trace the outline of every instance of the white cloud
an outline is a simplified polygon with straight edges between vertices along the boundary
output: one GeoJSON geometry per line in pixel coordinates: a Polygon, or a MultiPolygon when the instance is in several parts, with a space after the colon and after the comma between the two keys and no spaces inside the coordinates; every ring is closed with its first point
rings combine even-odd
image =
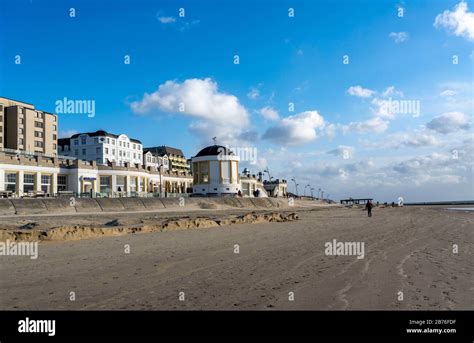
{"type": "Polygon", "coordinates": [[[204,141],[209,142],[210,137],[216,136],[220,139],[222,143],[235,144],[235,140],[240,138],[244,128],[248,126],[249,122],[249,115],[247,110],[240,104],[239,100],[236,96],[220,92],[217,83],[209,78],[204,79],[188,79],[181,83],[169,80],[159,86],[157,90],[151,94],[145,93],[142,99],[131,103],[131,108],[134,113],[139,114],[156,114],[156,112],[163,112],[179,114],[199,120],[191,124],[190,131],[200,136],[204,141]]]}
{"type": "Polygon", "coordinates": [[[328,151],[327,154],[330,154],[338,157],[342,157],[344,159],[349,159],[353,157],[354,151],[355,150],[353,147],[349,146],[340,145],[335,149],[328,151]]]}
{"type": "Polygon", "coordinates": [[[441,97],[449,98],[454,96],[456,93],[455,91],[447,89],[447,90],[442,91],[440,94],[441,97]]]}
{"type": "Polygon", "coordinates": [[[217,83],[209,78],[204,79],[188,79],[181,83],[170,80],[159,86],[157,90],[151,94],[145,93],[141,101],[131,102],[131,107],[134,113],[141,114],[149,113],[155,110],[159,110],[166,112],[180,113],[194,117],[209,120],[215,122],[227,123],[236,126],[244,126],[248,124],[249,120],[247,111],[240,103],[236,96],[219,92],[217,83]]]}
{"type": "Polygon", "coordinates": [[[409,34],[406,32],[391,32],[389,35],[389,37],[393,39],[397,44],[405,42],[409,38],[409,34]]]}
{"type": "Polygon", "coordinates": [[[457,36],[463,37],[469,40],[474,40],[474,12],[469,12],[467,2],[462,1],[455,6],[453,11],[446,10],[441,14],[437,15],[435,19],[434,26],[437,28],[445,28],[449,32],[457,36]]]}
{"type": "Polygon", "coordinates": [[[257,99],[260,95],[260,91],[258,89],[254,88],[252,88],[247,94],[247,96],[248,98],[253,100],[257,99]]]}
{"type": "Polygon", "coordinates": [[[453,132],[461,130],[466,130],[470,128],[469,118],[462,112],[449,112],[441,114],[435,117],[429,122],[425,126],[430,129],[438,132],[443,134],[447,134],[453,132]]]}
{"type": "Polygon", "coordinates": [[[323,117],[316,111],[306,111],[295,115],[284,118],[280,121],[278,125],[270,128],[264,133],[263,138],[271,140],[278,143],[292,145],[296,145],[308,143],[314,140],[318,137],[317,130],[323,128],[325,123],[323,117]]]}
{"type": "Polygon", "coordinates": [[[381,147],[395,148],[396,149],[405,147],[416,148],[432,146],[439,146],[440,144],[439,140],[433,135],[428,132],[414,130],[416,131],[409,132],[399,133],[388,136],[385,140],[381,145],[381,147]]]}
{"type": "Polygon", "coordinates": [[[161,23],[166,24],[172,23],[176,22],[176,18],[169,16],[170,17],[163,16],[159,16],[158,19],[161,23]]]}
{"type": "Polygon", "coordinates": [[[367,97],[371,97],[375,92],[375,91],[368,89],[362,88],[362,87],[358,85],[356,86],[351,86],[347,91],[348,94],[354,96],[366,98],[367,97]]]}
{"type": "Polygon", "coordinates": [[[382,94],[383,98],[384,97],[396,96],[403,97],[403,92],[399,90],[396,89],[394,85],[387,87],[382,94]]]}
{"type": "Polygon", "coordinates": [[[388,122],[379,117],[377,117],[361,122],[352,122],[348,125],[344,125],[342,128],[343,133],[345,134],[349,132],[362,133],[382,133],[387,130],[388,126],[388,122]]]}
{"type": "Polygon", "coordinates": [[[265,119],[274,121],[279,119],[279,115],[277,111],[271,107],[269,106],[265,106],[258,111],[258,113],[264,117],[265,119]]]}

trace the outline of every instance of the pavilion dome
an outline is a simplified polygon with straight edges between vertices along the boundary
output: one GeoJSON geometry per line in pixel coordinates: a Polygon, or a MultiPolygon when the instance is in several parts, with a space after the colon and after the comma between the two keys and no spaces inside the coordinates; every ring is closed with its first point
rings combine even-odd
{"type": "Polygon", "coordinates": [[[204,148],[200,151],[199,152],[195,157],[211,156],[215,156],[223,154],[226,155],[234,155],[234,153],[229,149],[223,146],[219,145],[213,145],[204,148]]]}

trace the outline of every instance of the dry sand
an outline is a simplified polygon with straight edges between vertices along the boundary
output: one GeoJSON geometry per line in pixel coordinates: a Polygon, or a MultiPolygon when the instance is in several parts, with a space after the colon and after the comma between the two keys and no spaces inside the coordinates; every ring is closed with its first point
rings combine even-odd
{"type": "MultiPolygon", "coordinates": [[[[70,241],[39,243],[39,258],[33,261],[28,257],[0,256],[0,309],[130,309],[134,310],[181,309],[309,309],[327,310],[348,309],[474,309],[473,213],[451,212],[442,207],[375,208],[370,219],[363,210],[339,208],[297,209],[299,220],[286,222],[267,222],[127,235],[70,241]],[[354,256],[326,256],[324,244],[333,240],[365,243],[365,257],[359,260],[354,256]],[[453,244],[460,246],[457,255],[452,252],[453,244]],[[75,292],[76,300],[70,302],[70,292],[75,292]],[[130,254],[124,252],[125,244],[130,246],[130,254]],[[397,299],[401,290],[404,296],[402,302],[397,299]],[[179,300],[179,292],[184,292],[184,301],[179,300]],[[289,292],[294,292],[294,301],[289,300],[289,292]],[[239,254],[235,253],[235,244],[239,244],[239,254]]],[[[130,225],[154,220],[153,214],[111,214],[82,217],[54,217],[2,218],[0,222],[16,228],[23,221],[44,228],[53,222],[57,225],[71,223],[87,225],[93,222],[130,225]]],[[[198,216],[219,214],[200,212],[198,216]]]]}

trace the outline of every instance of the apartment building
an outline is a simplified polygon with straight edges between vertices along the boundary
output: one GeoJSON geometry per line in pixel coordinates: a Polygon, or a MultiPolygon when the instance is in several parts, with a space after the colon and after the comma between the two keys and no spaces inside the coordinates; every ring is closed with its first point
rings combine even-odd
{"type": "Polygon", "coordinates": [[[163,170],[169,170],[169,160],[167,155],[161,156],[157,155],[150,151],[146,150],[144,150],[143,156],[144,163],[142,164],[146,167],[160,168],[163,170]]]}
{"type": "Polygon", "coordinates": [[[57,150],[58,118],[55,114],[35,109],[34,105],[28,103],[0,97],[0,148],[4,148],[25,151],[30,153],[57,156],[57,150]]]}
{"type": "Polygon", "coordinates": [[[59,145],[58,152],[62,155],[69,156],[88,161],[94,161],[99,165],[106,165],[114,163],[119,166],[123,166],[127,163],[143,165],[143,146],[141,141],[130,138],[124,134],[116,135],[103,130],[85,133],[79,133],[67,138],[59,139],[58,144],[59,145]]]}
{"type": "Polygon", "coordinates": [[[175,148],[167,146],[160,146],[154,147],[145,148],[145,151],[149,151],[155,156],[160,156],[162,157],[167,156],[169,161],[169,166],[170,170],[175,171],[183,171],[190,172],[190,166],[182,151],[182,150],[175,148]]]}

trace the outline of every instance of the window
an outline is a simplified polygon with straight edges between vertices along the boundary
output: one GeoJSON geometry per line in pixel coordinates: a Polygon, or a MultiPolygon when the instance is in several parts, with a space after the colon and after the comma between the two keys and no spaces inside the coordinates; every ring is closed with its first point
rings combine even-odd
{"type": "Polygon", "coordinates": [[[109,144],[110,142],[109,138],[106,138],[106,143],[109,144]]]}
{"type": "Polygon", "coordinates": [[[106,193],[110,192],[111,184],[111,177],[109,176],[101,176],[100,179],[100,192],[102,193],[106,193]]]}
{"type": "Polygon", "coordinates": [[[100,147],[96,147],[96,154],[100,154],[101,150],[101,148],[100,147]]]}
{"type": "Polygon", "coordinates": [[[19,145],[23,145],[24,143],[24,139],[23,138],[19,138],[19,145]]]}
{"type": "Polygon", "coordinates": [[[53,121],[56,122],[57,122],[57,116],[53,116],[53,121]]]}
{"type": "Polygon", "coordinates": [[[35,191],[34,190],[35,183],[34,180],[35,175],[33,174],[24,174],[23,181],[23,192],[35,191]]]}
{"type": "Polygon", "coordinates": [[[43,136],[43,132],[39,131],[35,131],[35,134],[34,132],[35,137],[40,138],[44,137],[43,136]]]}
{"type": "Polygon", "coordinates": [[[57,149],[57,145],[55,144],[53,144],[53,149],[56,150],[57,149]]]}
{"type": "Polygon", "coordinates": [[[115,155],[115,149],[112,149],[112,155],[115,155]]]}
{"type": "Polygon", "coordinates": [[[76,148],[74,153],[77,157],[79,154],[79,150],[77,149],[76,148]]]}
{"type": "Polygon", "coordinates": [[[130,148],[130,144],[131,143],[127,142],[127,148],[130,148]]]}
{"type": "Polygon", "coordinates": [[[200,178],[199,179],[199,183],[208,183],[209,181],[209,177],[208,162],[200,162],[199,165],[199,174],[200,178]]]}
{"type": "Polygon", "coordinates": [[[51,193],[51,175],[41,175],[41,190],[46,193],[51,193]]]}
{"type": "Polygon", "coordinates": [[[38,147],[42,148],[44,146],[42,141],[36,141],[35,139],[34,144],[35,145],[33,146],[38,147]]]}
{"type": "Polygon", "coordinates": [[[66,191],[67,189],[67,175],[58,175],[57,180],[57,190],[60,191],[66,191]]]}
{"type": "Polygon", "coordinates": [[[86,149],[82,149],[82,155],[86,155],[86,149]]]}
{"type": "Polygon", "coordinates": [[[23,128],[19,128],[19,134],[23,134],[24,133],[24,129],[23,128]]]}
{"type": "Polygon", "coordinates": [[[105,154],[108,154],[109,152],[108,148],[105,148],[105,154]]]}
{"type": "Polygon", "coordinates": [[[8,173],[6,174],[5,183],[5,190],[8,191],[15,192],[16,190],[16,186],[17,174],[15,173],[8,173]]]}
{"type": "Polygon", "coordinates": [[[53,140],[56,140],[57,139],[57,135],[55,134],[53,134],[53,140]]]}
{"type": "Polygon", "coordinates": [[[39,128],[43,128],[44,126],[45,125],[41,122],[37,121],[35,121],[35,127],[39,128]]]}
{"type": "Polygon", "coordinates": [[[81,144],[84,144],[82,145],[86,144],[87,137],[86,136],[82,136],[81,139],[81,144]]]}
{"type": "Polygon", "coordinates": [[[94,143],[97,144],[98,143],[98,139],[96,136],[94,139],[94,143]]]}
{"type": "Polygon", "coordinates": [[[0,105],[0,111],[3,111],[3,105],[0,105]]]}
{"type": "Polygon", "coordinates": [[[136,144],[134,142],[133,147],[133,149],[136,149],[136,144]]]}
{"type": "Polygon", "coordinates": [[[74,142],[74,145],[78,145],[78,140],[76,139],[72,142],[74,142]]]}
{"type": "Polygon", "coordinates": [[[116,179],[116,184],[117,190],[118,192],[122,192],[125,191],[125,176],[117,176],[116,179]]]}
{"type": "Polygon", "coordinates": [[[57,130],[57,126],[55,125],[53,125],[53,131],[56,131],[57,130]]]}

